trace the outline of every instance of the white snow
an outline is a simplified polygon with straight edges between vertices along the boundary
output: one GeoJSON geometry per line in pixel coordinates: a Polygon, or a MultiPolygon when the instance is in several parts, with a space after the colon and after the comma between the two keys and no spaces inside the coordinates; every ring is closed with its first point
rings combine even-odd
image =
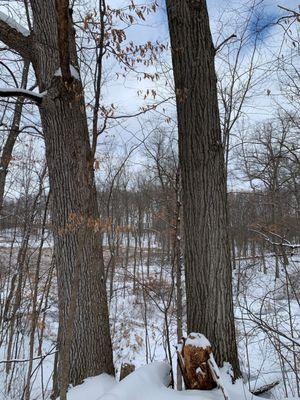
{"type": "MultiPolygon", "coordinates": [[[[287,314],[287,299],[283,289],[284,279],[283,272],[280,280],[276,283],[274,279],[275,273],[275,258],[271,255],[266,257],[267,274],[263,273],[260,258],[251,262],[247,259],[240,260],[241,266],[235,270],[234,281],[235,307],[241,368],[247,386],[240,381],[232,387],[229,370],[220,369],[221,380],[231,400],[256,399],[249,395],[248,389],[254,390],[278,380],[280,382],[270,393],[275,400],[281,400],[285,398],[284,384],[277,353],[265,332],[260,330],[253,319],[259,317],[272,327],[278,328],[290,338],[287,314]],[[240,271],[240,291],[237,297],[237,283],[238,271],[240,271]],[[250,321],[249,314],[244,307],[248,307],[253,314],[250,321]],[[274,320],[274,315],[277,315],[278,321],[274,320]]],[[[122,267],[116,269],[113,298],[110,304],[110,316],[115,365],[118,377],[122,362],[133,363],[137,369],[130,380],[140,371],[139,367],[150,362],[167,360],[165,345],[166,341],[164,325],[164,315],[152,301],[143,302],[140,297],[132,292],[132,282],[128,278],[124,287],[125,272],[132,278],[133,267],[131,263],[126,272],[122,267]],[[143,317],[147,313],[147,321],[148,337],[145,333],[145,325],[143,317]]],[[[160,385],[159,389],[139,377],[141,384],[134,380],[132,384],[137,386],[138,392],[131,397],[120,397],[120,391],[127,387],[125,383],[130,377],[118,384],[110,378],[111,386],[103,388],[101,376],[100,382],[87,379],[84,384],[70,390],[68,400],[110,400],[107,394],[112,394],[114,400],[170,400],[170,393],[175,400],[178,396],[202,400],[225,400],[220,389],[208,392],[191,391],[177,392],[160,385]],[[84,395],[88,384],[90,388],[88,395],[84,395]],[[76,392],[79,397],[74,398],[76,392]]],[[[51,388],[51,376],[53,368],[53,355],[44,360],[42,368],[38,368],[39,360],[35,360],[34,364],[37,369],[33,378],[32,399],[49,400],[51,388]],[[42,380],[44,387],[43,398],[41,384],[42,380]]],[[[18,363],[15,367],[18,373],[17,377],[12,386],[13,390],[7,395],[5,383],[6,375],[4,371],[5,364],[0,364],[0,400],[22,399],[22,386],[18,382],[26,378],[27,363],[18,363]]],[[[56,341],[58,314],[56,302],[52,302],[46,318],[47,340],[43,345],[43,353],[47,353],[56,341]]],[[[16,250],[22,241],[22,232],[5,230],[0,238],[0,248],[12,246],[11,238],[15,236],[13,244],[16,250]]],[[[170,336],[173,368],[176,377],[176,346],[177,341],[176,320],[173,314],[169,313],[170,336]]],[[[163,282],[168,282],[171,270],[155,263],[149,266],[151,279],[159,279],[163,282]]],[[[288,386],[288,398],[292,400],[296,393],[294,374],[286,365],[284,372],[288,386]]],[[[299,330],[299,307],[296,300],[291,299],[292,314],[295,319],[295,332],[299,330]]],[[[300,259],[299,255],[292,255],[289,266],[290,272],[299,270],[300,259]]],[[[25,334],[24,347],[16,357],[21,359],[28,358],[28,341],[25,334]]],[[[37,248],[39,244],[39,234],[30,237],[30,246],[37,248]]],[[[7,358],[4,345],[0,350],[0,360],[7,358]]],[[[291,339],[282,338],[284,345],[291,346],[291,339]]],[[[49,242],[44,247],[51,247],[53,239],[49,231],[49,242]]],[[[289,357],[288,350],[283,347],[284,357],[289,357]]],[[[2,250],[2,262],[6,262],[5,251],[2,250]]],[[[141,273],[142,266],[138,264],[136,269],[141,273]]],[[[52,298],[55,299],[55,287],[54,285],[52,298]]],[[[50,261],[50,252],[45,259],[50,261]]],[[[293,340],[299,340],[299,336],[294,336],[293,340]]],[[[158,304],[163,307],[162,299],[158,304]]]]}
{"type": "Polygon", "coordinates": [[[185,343],[185,345],[189,345],[197,347],[201,347],[203,348],[210,347],[211,345],[209,341],[203,334],[197,333],[191,332],[193,333],[190,333],[185,343]]]}
{"type": "MultiPolygon", "coordinates": [[[[97,377],[86,379],[83,384],[69,390],[67,398],[70,400],[178,400],[182,399],[185,400],[224,400],[224,395],[220,389],[216,389],[209,391],[187,390],[177,391],[167,387],[170,381],[170,366],[166,363],[159,362],[150,364],[140,368],[118,383],[108,376],[104,374],[97,377]]],[[[240,379],[234,384],[232,384],[229,372],[231,367],[227,365],[220,372],[223,384],[230,400],[254,400],[259,398],[250,394],[240,379]]]]}
{"type": "Polygon", "coordinates": [[[116,381],[113,377],[106,374],[102,374],[102,375],[91,377],[85,380],[83,384],[77,386],[71,389],[68,394],[68,400],[95,400],[102,396],[110,390],[116,385],[116,381]]]}
{"type": "Polygon", "coordinates": [[[28,30],[18,23],[12,18],[0,11],[0,20],[4,21],[7,24],[12,28],[19,32],[20,33],[24,36],[28,37],[30,34],[29,30],[28,30]]]}
{"type": "Polygon", "coordinates": [[[197,375],[201,374],[203,377],[204,373],[201,368],[202,367],[198,367],[196,370],[196,374],[199,374],[197,375]]]}
{"type": "MultiPolygon", "coordinates": [[[[79,81],[80,81],[80,76],[78,70],[72,65],[70,65],[71,76],[75,79],[79,81]]],[[[59,68],[55,71],[54,76],[62,76],[62,73],[61,68],[59,68]]]]}
{"type": "Polygon", "coordinates": [[[41,93],[33,92],[34,91],[18,88],[0,88],[0,93],[13,93],[17,92],[21,94],[33,96],[41,99],[45,96],[47,92],[46,91],[41,93]]]}

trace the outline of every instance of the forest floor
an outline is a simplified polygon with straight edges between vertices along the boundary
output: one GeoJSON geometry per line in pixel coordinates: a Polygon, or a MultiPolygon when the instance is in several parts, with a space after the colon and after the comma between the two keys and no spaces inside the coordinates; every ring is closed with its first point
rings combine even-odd
{"type": "MultiPolygon", "coordinates": [[[[300,314],[299,299],[300,255],[289,256],[289,265],[285,266],[280,262],[280,278],[275,280],[275,258],[271,256],[265,258],[266,267],[264,272],[261,258],[256,258],[238,261],[233,276],[233,285],[238,345],[244,380],[248,388],[252,390],[275,381],[280,383],[268,394],[278,400],[288,396],[297,398],[296,371],[299,375],[299,358],[300,314]]],[[[117,261],[112,287],[108,284],[111,330],[117,378],[123,362],[132,363],[137,368],[156,361],[171,361],[176,382],[176,346],[177,342],[176,325],[176,310],[170,270],[167,260],[162,261],[161,254],[153,252],[148,269],[143,254],[136,265],[135,280],[132,254],[131,250],[129,267],[125,269],[117,261]],[[168,359],[171,352],[172,360],[168,359]]],[[[18,400],[22,398],[27,366],[29,340],[25,322],[27,298],[22,303],[23,313],[14,333],[14,358],[18,362],[11,362],[9,369],[6,364],[8,340],[2,331],[2,344],[0,348],[0,400],[18,400]]],[[[49,296],[43,335],[42,354],[46,356],[33,361],[31,400],[49,399],[54,356],[53,352],[58,323],[58,316],[55,285],[53,283],[49,296]]],[[[7,274],[7,265],[17,265],[12,260],[16,257],[18,246],[11,252],[8,245],[0,246],[0,274],[7,274]]],[[[41,290],[47,278],[47,272],[51,267],[51,246],[43,250],[42,257],[41,290]]],[[[33,246],[28,256],[32,263],[37,256],[37,249],[33,246]]],[[[1,303],[5,298],[6,288],[0,287],[1,303]]],[[[36,355],[39,338],[37,334],[35,350],[36,355]]],[[[107,248],[105,252],[106,262],[109,257],[107,248]]],[[[30,296],[30,288],[28,288],[28,299],[30,296]]]]}

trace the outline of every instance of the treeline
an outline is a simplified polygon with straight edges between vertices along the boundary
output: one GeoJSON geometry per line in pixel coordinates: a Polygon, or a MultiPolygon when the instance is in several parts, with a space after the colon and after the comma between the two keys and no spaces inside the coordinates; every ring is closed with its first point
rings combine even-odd
{"type": "MultiPolygon", "coordinates": [[[[258,255],[273,251],[274,244],[289,244],[288,251],[294,251],[291,245],[300,243],[300,152],[297,120],[290,115],[280,115],[241,132],[235,145],[234,160],[229,167],[238,174],[237,189],[228,193],[228,211],[233,259],[258,255]]],[[[120,248],[145,248],[150,252],[154,248],[160,249],[165,254],[171,255],[174,250],[174,236],[183,237],[181,230],[182,219],[180,170],[178,166],[177,143],[173,133],[159,125],[142,147],[136,149],[144,165],[134,171],[129,164],[131,154],[119,155],[117,159],[108,157],[102,162],[97,182],[97,189],[100,218],[98,224],[101,228],[103,243],[114,254],[119,252],[120,248]]],[[[34,217],[32,223],[32,233],[37,235],[42,225],[45,207],[48,197],[48,190],[44,188],[42,193],[27,190],[14,200],[4,200],[3,215],[0,221],[0,230],[16,229],[20,232],[25,231],[34,210],[34,217]]],[[[51,231],[50,216],[51,196],[46,228],[51,231]]],[[[39,178],[46,187],[47,176],[42,172],[39,178]]]]}
{"type": "MultiPolygon", "coordinates": [[[[177,208],[180,204],[179,195],[175,187],[170,184],[162,186],[160,182],[145,178],[134,183],[136,177],[132,176],[133,183],[124,186],[120,178],[114,187],[98,187],[98,196],[100,212],[101,230],[103,234],[103,246],[113,246],[118,253],[119,248],[128,248],[141,247],[150,251],[154,248],[160,249],[164,253],[171,254],[174,238],[174,229],[176,222],[177,208]]],[[[236,258],[263,254],[266,250],[271,249],[271,244],[265,239],[273,234],[278,235],[277,241],[288,241],[292,244],[300,243],[300,214],[294,192],[282,187],[276,194],[276,202],[274,202],[274,194],[264,189],[253,191],[243,191],[229,192],[228,197],[230,230],[236,258]]],[[[45,193],[35,205],[35,195],[28,194],[12,201],[5,201],[3,207],[3,217],[0,221],[0,227],[3,237],[6,231],[16,230],[19,235],[26,229],[34,206],[35,210],[35,218],[30,233],[38,237],[42,226],[45,206],[47,199],[45,193]]],[[[50,210],[46,226],[51,232],[50,214],[50,210]]]]}

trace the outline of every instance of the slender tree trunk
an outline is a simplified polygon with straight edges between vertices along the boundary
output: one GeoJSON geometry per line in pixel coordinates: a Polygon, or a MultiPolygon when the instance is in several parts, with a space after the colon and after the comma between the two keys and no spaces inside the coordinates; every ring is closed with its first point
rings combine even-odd
{"type": "MultiPolygon", "coordinates": [[[[176,231],[175,245],[176,263],[176,307],[177,329],[177,342],[179,343],[183,336],[183,306],[182,291],[183,293],[182,284],[182,272],[181,251],[180,228],[180,215],[179,217],[180,210],[180,206],[178,206],[177,226],[176,231]]],[[[177,390],[182,390],[182,374],[178,364],[177,367],[177,390]]]]}
{"type": "Polygon", "coordinates": [[[138,236],[138,232],[135,229],[134,236],[134,246],[133,263],[133,292],[136,293],[136,289],[137,273],[137,253],[138,239],[137,234],[138,236]]]}
{"type": "Polygon", "coordinates": [[[234,271],[236,268],[236,248],[235,244],[234,235],[232,231],[230,236],[231,238],[231,247],[232,263],[232,267],[234,271]]]}
{"type": "MultiPolygon", "coordinates": [[[[0,160],[0,215],[2,212],[5,186],[8,169],[12,156],[14,146],[20,131],[20,125],[24,100],[23,98],[17,99],[14,112],[12,125],[5,143],[3,149],[2,154],[0,160]]],[[[26,89],[27,82],[30,62],[26,60],[24,63],[22,78],[21,87],[22,88],[26,89]]]]}
{"type": "MultiPolygon", "coordinates": [[[[39,286],[42,255],[43,248],[45,237],[44,238],[45,233],[47,216],[48,211],[48,207],[50,195],[48,194],[46,201],[42,225],[41,239],[39,247],[33,284],[34,284],[32,295],[32,311],[30,332],[29,339],[29,361],[27,369],[27,380],[26,385],[24,391],[24,400],[30,400],[31,388],[31,381],[33,365],[34,348],[36,332],[38,320],[40,314],[38,308],[38,292],[39,286]]],[[[40,183],[40,191],[44,190],[43,189],[43,176],[40,183]]]]}
{"type": "Polygon", "coordinates": [[[265,245],[263,241],[261,245],[261,249],[262,265],[262,271],[265,275],[267,272],[266,262],[265,255],[265,245]]]}
{"type": "Polygon", "coordinates": [[[206,4],[205,0],[166,0],[171,40],[172,54],[177,103],[177,109],[179,136],[179,153],[182,178],[182,193],[185,245],[185,257],[187,304],[187,323],[189,332],[202,332],[211,342],[219,366],[225,361],[231,362],[236,376],[240,375],[235,334],[232,295],[232,274],[228,233],[226,177],[218,108],[216,81],[214,62],[215,51],[212,41],[206,4]]]}

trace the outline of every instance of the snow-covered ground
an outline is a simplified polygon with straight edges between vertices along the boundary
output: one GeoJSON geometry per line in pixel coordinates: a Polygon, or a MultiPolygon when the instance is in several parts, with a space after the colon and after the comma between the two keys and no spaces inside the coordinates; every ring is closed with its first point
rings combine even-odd
{"type": "MultiPolygon", "coordinates": [[[[152,363],[140,368],[119,382],[104,374],[100,376],[88,379],[81,385],[70,390],[68,400],[81,400],[85,399],[92,400],[172,400],[180,399],[185,400],[224,400],[223,392],[219,389],[215,389],[211,391],[194,391],[190,390],[184,391],[178,391],[168,388],[170,381],[170,366],[166,363],[160,363],[152,363]]],[[[252,395],[246,388],[241,379],[232,384],[230,375],[227,372],[227,366],[221,370],[221,379],[230,400],[254,400],[258,398],[252,395]]]]}
{"type": "MultiPolygon", "coordinates": [[[[224,398],[220,390],[209,392],[187,392],[180,393],[165,387],[165,377],[168,367],[164,364],[150,364],[157,362],[170,362],[168,355],[171,351],[173,372],[176,377],[176,311],[174,298],[169,302],[169,296],[173,293],[170,286],[170,269],[167,265],[162,268],[153,258],[148,278],[146,272],[146,266],[139,265],[135,291],[133,287],[133,265],[126,272],[121,266],[117,266],[110,303],[110,316],[112,337],[117,380],[122,362],[133,363],[137,369],[133,374],[119,384],[105,376],[90,378],[82,385],[71,390],[69,396],[70,400],[163,400],[170,400],[180,396],[189,399],[216,400],[224,398]],[[150,382],[157,374],[157,386],[150,382]],[[166,320],[170,331],[166,330],[166,320]],[[139,369],[148,363],[148,367],[139,369]]],[[[244,382],[240,381],[233,387],[227,378],[226,368],[222,368],[222,376],[232,400],[255,398],[247,391],[278,380],[279,384],[269,393],[275,399],[280,400],[288,396],[297,398],[295,367],[299,371],[299,343],[300,321],[299,293],[300,261],[299,255],[290,257],[286,275],[285,266],[281,263],[280,279],[275,280],[275,259],[271,256],[266,258],[266,273],[263,272],[261,259],[242,260],[234,273],[233,282],[238,343],[244,382]]],[[[57,308],[55,300],[55,288],[53,292],[47,311],[42,354],[48,356],[34,360],[31,400],[49,399],[52,369],[54,354],[46,355],[53,352],[57,327],[57,308]]],[[[15,341],[15,358],[24,362],[13,363],[14,376],[5,373],[7,348],[8,344],[5,340],[0,349],[0,400],[21,400],[26,379],[28,350],[28,333],[20,329],[15,333],[19,339],[15,341]],[[7,393],[9,385],[12,389],[7,393]]],[[[37,336],[35,353],[36,355],[38,340],[37,336]]]]}
{"type": "MultiPolygon", "coordinates": [[[[253,389],[278,380],[279,384],[272,390],[272,394],[275,399],[282,399],[288,395],[297,396],[295,371],[299,376],[300,356],[300,308],[299,304],[300,294],[300,261],[299,256],[293,256],[289,258],[289,264],[285,267],[280,261],[280,278],[275,280],[275,257],[271,256],[266,259],[266,273],[262,272],[263,267],[261,260],[244,261],[241,268],[240,291],[235,298],[236,324],[238,334],[239,348],[243,371],[249,382],[249,386],[253,389]]],[[[234,277],[234,288],[237,289],[237,273],[234,277]]]]}

